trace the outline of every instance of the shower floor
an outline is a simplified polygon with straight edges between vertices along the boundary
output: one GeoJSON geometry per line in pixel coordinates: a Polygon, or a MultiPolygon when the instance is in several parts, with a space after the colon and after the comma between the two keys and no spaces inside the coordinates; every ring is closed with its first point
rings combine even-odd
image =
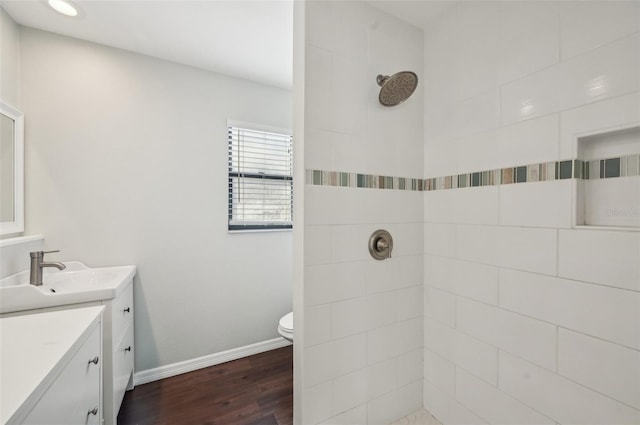
{"type": "Polygon", "coordinates": [[[126,393],[118,418],[118,425],[197,425],[291,425],[293,421],[293,359],[292,346],[278,349],[188,373],[138,386],[133,390],[126,393]]]}

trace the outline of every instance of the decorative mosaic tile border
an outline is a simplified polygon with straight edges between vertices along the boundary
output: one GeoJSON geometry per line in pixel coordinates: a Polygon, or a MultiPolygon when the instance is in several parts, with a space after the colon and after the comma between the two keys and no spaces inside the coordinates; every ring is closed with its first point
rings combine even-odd
{"type": "Polygon", "coordinates": [[[440,177],[424,179],[373,175],[334,171],[312,170],[306,170],[306,184],[311,185],[366,188],[424,191],[510,184],[568,179],[581,179],[590,180],[602,178],[610,178],[634,176],[640,176],[640,154],[612,158],[584,161],[579,159],[548,162],[440,177]]]}

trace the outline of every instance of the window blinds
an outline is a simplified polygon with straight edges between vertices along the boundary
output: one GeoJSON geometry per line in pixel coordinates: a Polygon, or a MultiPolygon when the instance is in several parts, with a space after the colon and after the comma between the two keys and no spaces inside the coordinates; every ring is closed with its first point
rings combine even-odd
{"type": "Polygon", "coordinates": [[[293,174],[292,137],[289,135],[228,126],[228,206],[229,230],[292,228],[293,174]]]}

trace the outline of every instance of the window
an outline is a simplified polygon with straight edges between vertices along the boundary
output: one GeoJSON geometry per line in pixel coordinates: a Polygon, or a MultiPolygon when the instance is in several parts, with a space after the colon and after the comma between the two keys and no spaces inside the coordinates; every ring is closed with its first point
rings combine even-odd
{"type": "Polygon", "coordinates": [[[244,128],[228,125],[228,226],[228,230],[283,229],[292,228],[293,179],[292,135],[244,128]]]}

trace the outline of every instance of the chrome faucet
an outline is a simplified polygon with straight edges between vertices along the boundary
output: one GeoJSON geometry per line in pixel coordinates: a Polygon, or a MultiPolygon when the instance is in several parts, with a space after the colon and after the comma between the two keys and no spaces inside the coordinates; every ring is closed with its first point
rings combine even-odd
{"type": "Polygon", "coordinates": [[[43,283],[43,267],[55,267],[62,271],[67,267],[63,264],[58,262],[43,262],[44,254],[51,253],[60,252],[61,251],[57,250],[52,251],[44,251],[30,252],[31,263],[30,264],[30,285],[41,286],[43,283]]]}

